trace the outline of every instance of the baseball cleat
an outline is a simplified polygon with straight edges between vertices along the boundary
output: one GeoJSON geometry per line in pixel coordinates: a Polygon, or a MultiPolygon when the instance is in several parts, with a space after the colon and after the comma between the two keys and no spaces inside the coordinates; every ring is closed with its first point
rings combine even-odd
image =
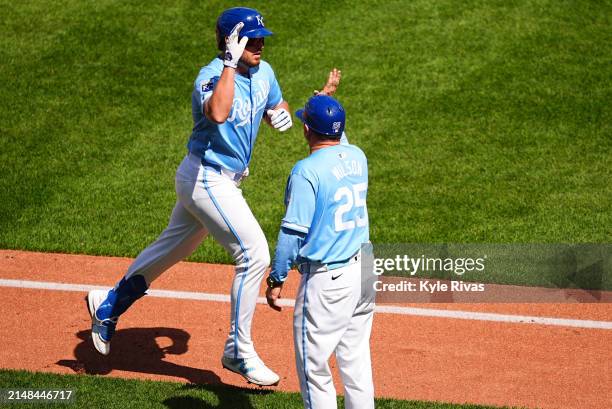
{"type": "Polygon", "coordinates": [[[256,384],[260,386],[273,386],[278,385],[280,378],[279,376],[267,367],[259,357],[247,358],[245,359],[241,358],[235,359],[223,356],[221,361],[224,368],[240,375],[246,379],[250,383],[256,384]]]}
{"type": "Polygon", "coordinates": [[[101,320],[97,319],[96,312],[99,306],[104,302],[107,297],[108,292],[103,290],[91,290],[86,297],[87,307],[92,320],[92,338],[95,349],[102,355],[108,355],[110,352],[110,340],[115,331],[117,320],[116,318],[101,320]]]}

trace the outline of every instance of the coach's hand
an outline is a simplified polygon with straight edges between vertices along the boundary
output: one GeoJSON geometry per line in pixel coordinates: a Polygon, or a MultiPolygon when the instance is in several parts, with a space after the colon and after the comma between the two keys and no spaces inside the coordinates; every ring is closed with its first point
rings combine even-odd
{"type": "Polygon", "coordinates": [[[266,111],[270,119],[270,123],[273,127],[281,132],[288,130],[293,125],[291,116],[287,110],[282,108],[275,110],[270,109],[266,111]]]}
{"type": "Polygon", "coordinates": [[[269,306],[273,309],[277,311],[281,311],[282,310],[281,306],[277,304],[277,299],[278,301],[281,297],[282,285],[279,286],[275,288],[270,288],[268,287],[266,291],[266,298],[269,306]]]}
{"type": "Polygon", "coordinates": [[[224,57],[224,65],[233,68],[237,68],[238,63],[243,53],[245,48],[248,41],[248,37],[244,37],[238,41],[240,31],[243,27],[245,23],[241,22],[235,26],[230,34],[226,39],[226,47],[224,57]]]}
{"type": "Polygon", "coordinates": [[[328,79],[326,83],[321,91],[315,90],[313,95],[322,95],[333,96],[337,90],[341,77],[341,71],[335,68],[328,74],[328,79]]]}

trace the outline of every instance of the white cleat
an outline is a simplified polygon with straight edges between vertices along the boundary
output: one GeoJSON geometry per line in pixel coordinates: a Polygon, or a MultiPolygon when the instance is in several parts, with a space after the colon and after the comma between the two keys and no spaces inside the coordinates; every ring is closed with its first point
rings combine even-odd
{"type": "Polygon", "coordinates": [[[269,386],[278,385],[280,378],[279,376],[267,367],[259,357],[247,358],[245,359],[241,358],[235,359],[223,356],[221,360],[223,367],[244,377],[248,382],[262,386],[269,386]]]}
{"type": "Polygon", "coordinates": [[[92,338],[95,349],[102,355],[108,355],[110,352],[110,341],[115,329],[117,320],[108,319],[101,321],[96,317],[96,311],[106,298],[108,294],[108,291],[102,290],[91,290],[86,297],[87,307],[92,320],[92,338]]]}

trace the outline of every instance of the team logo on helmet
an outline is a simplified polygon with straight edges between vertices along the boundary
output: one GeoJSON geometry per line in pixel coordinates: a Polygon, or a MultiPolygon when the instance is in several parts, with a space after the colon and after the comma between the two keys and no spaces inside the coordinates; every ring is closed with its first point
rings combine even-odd
{"type": "Polygon", "coordinates": [[[263,16],[259,15],[256,16],[256,17],[258,25],[263,26],[264,26],[263,16]]]}
{"type": "Polygon", "coordinates": [[[333,122],[332,126],[333,132],[338,133],[341,127],[342,123],[338,121],[339,122],[333,122]]]}

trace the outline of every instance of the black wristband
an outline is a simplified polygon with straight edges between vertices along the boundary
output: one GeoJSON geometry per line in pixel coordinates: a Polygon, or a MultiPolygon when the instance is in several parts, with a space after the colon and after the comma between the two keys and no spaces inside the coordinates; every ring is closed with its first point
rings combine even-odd
{"type": "Polygon", "coordinates": [[[271,276],[268,276],[266,280],[267,287],[273,289],[279,287],[283,285],[283,282],[274,280],[271,276]]]}

